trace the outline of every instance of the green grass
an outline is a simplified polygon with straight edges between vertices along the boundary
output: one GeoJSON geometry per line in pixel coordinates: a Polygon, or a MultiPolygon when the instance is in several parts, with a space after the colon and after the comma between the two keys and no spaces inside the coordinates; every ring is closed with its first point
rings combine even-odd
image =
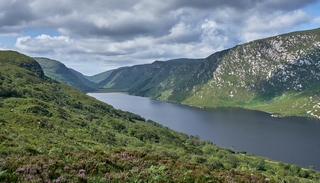
{"type": "MultiPolygon", "coordinates": [[[[314,115],[319,115],[319,112],[315,111],[314,106],[317,102],[312,102],[312,100],[310,100],[310,96],[306,96],[301,93],[296,93],[292,92],[294,93],[287,93],[281,96],[277,97],[276,97],[270,101],[266,102],[255,103],[252,105],[245,106],[248,108],[252,109],[265,111],[271,113],[278,113],[282,115],[289,116],[303,116],[307,117],[311,115],[307,112],[309,111],[313,111],[314,115]]],[[[313,100],[318,101],[319,101],[319,99],[313,96],[313,100]]]]}

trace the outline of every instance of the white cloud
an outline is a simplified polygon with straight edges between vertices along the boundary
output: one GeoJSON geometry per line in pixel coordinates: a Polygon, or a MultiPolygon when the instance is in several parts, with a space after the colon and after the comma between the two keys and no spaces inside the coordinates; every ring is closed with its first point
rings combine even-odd
{"type": "Polygon", "coordinates": [[[59,52],[65,53],[64,49],[68,47],[72,47],[75,45],[71,44],[74,42],[68,37],[66,36],[56,36],[52,37],[49,35],[42,34],[34,38],[29,37],[31,36],[22,37],[18,37],[16,42],[15,45],[18,49],[28,53],[35,53],[40,54],[42,53],[51,54],[59,52]]]}
{"type": "Polygon", "coordinates": [[[292,30],[295,26],[311,21],[311,18],[304,12],[300,10],[295,10],[297,11],[285,12],[278,11],[266,16],[257,14],[253,14],[245,23],[246,26],[243,26],[242,32],[241,35],[241,41],[243,42],[247,42],[252,40],[266,37],[271,36],[292,30]]]}
{"type": "Polygon", "coordinates": [[[319,23],[320,25],[320,17],[317,17],[313,19],[312,22],[315,23],[319,23]]]}
{"type": "Polygon", "coordinates": [[[187,0],[164,1],[160,0],[135,0],[131,1],[123,0],[93,0],[89,1],[67,0],[54,0],[50,1],[36,0],[12,1],[6,0],[0,2],[0,35],[10,35],[18,37],[15,46],[17,50],[32,56],[43,56],[62,61],[67,65],[80,67],[79,63],[83,64],[87,63],[86,68],[91,64],[106,70],[118,67],[180,57],[189,57],[196,58],[209,56],[213,52],[232,47],[237,44],[242,43],[256,39],[287,32],[302,24],[313,22],[319,22],[319,18],[311,20],[308,14],[300,9],[316,0],[263,0],[255,1],[241,0],[237,1],[227,0],[203,0],[199,1],[187,0]],[[50,29],[58,31],[62,36],[42,35],[37,36],[31,35],[25,35],[24,31],[30,29],[50,29]]]}

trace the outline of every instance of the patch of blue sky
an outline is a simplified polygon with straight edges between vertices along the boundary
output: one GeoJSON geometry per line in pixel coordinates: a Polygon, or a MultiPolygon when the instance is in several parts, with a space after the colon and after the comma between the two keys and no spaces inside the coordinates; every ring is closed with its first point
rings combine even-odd
{"type": "Polygon", "coordinates": [[[320,0],[319,0],[317,1],[315,2],[317,3],[310,4],[304,8],[302,10],[306,12],[310,15],[314,17],[319,17],[320,15],[320,10],[319,12],[320,8],[320,0]]]}
{"type": "Polygon", "coordinates": [[[16,42],[16,37],[6,37],[6,36],[4,37],[0,36],[0,45],[8,47],[8,48],[12,48],[16,42]]]}
{"type": "Polygon", "coordinates": [[[40,29],[30,28],[28,29],[27,29],[23,31],[22,31],[21,35],[24,36],[29,36],[33,38],[43,34],[48,35],[52,37],[56,36],[60,36],[61,35],[57,30],[51,29],[40,29]]]}
{"type": "Polygon", "coordinates": [[[22,31],[21,32],[19,36],[1,36],[0,34],[0,44],[9,48],[13,48],[16,42],[17,38],[22,36],[23,37],[29,36],[33,38],[39,36],[43,34],[48,35],[52,37],[57,36],[61,36],[61,35],[57,30],[51,29],[45,29],[37,28],[39,29],[33,28],[29,28],[22,31]]]}
{"type": "Polygon", "coordinates": [[[302,11],[306,12],[310,17],[312,21],[305,24],[300,25],[294,28],[297,30],[306,30],[318,28],[320,27],[320,0],[318,0],[314,3],[309,5],[302,9],[302,11]],[[318,19],[317,20],[317,21],[314,20],[318,19]]]}

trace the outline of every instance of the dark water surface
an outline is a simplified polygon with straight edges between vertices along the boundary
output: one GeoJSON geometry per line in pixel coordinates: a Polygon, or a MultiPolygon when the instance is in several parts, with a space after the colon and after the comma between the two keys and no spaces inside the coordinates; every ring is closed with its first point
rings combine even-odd
{"type": "Polygon", "coordinates": [[[150,119],[170,128],[191,135],[198,135],[203,140],[209,140],[218,146],[228,148],[232,147],[236,151],[245,151],[249,153],[270,158],[288,163],[297,164],[303,167],[312,165],[318,170],[320,170],[320,120],[297,117],[273,118],[268,114],[263,112],[234,108],[212,109],[203,109],[165,102],[137,96],[133,96],[123,93],[89,93],[88,95],[92,96],[115,107],[115,108],[138,114],[147,119],[150,119]]]}

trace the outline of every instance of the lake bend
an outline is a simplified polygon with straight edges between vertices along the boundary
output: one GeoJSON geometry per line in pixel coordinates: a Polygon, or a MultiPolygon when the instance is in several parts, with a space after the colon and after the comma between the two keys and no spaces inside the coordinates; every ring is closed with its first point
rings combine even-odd
{"type": "Polygon", "coordinates": [[[109,104],[118,109],[138,114],[145,118],[155,121],[174,130],[191,135],[198,135],[201,140],[209,140],[221,147],[230,148],[236,151],[245,151],[251,154],[262,156],[287,163],[297,164],[303,167],[314,166],[316,170],[320,170],[320,120],[300,117],[294,117],[274,118],[269,114],[264,112],[235,108],[202,109],[179,104],[155,100],[143,97],[129,95],[125,93],[88,93],[88,95],[109,104]]]}

